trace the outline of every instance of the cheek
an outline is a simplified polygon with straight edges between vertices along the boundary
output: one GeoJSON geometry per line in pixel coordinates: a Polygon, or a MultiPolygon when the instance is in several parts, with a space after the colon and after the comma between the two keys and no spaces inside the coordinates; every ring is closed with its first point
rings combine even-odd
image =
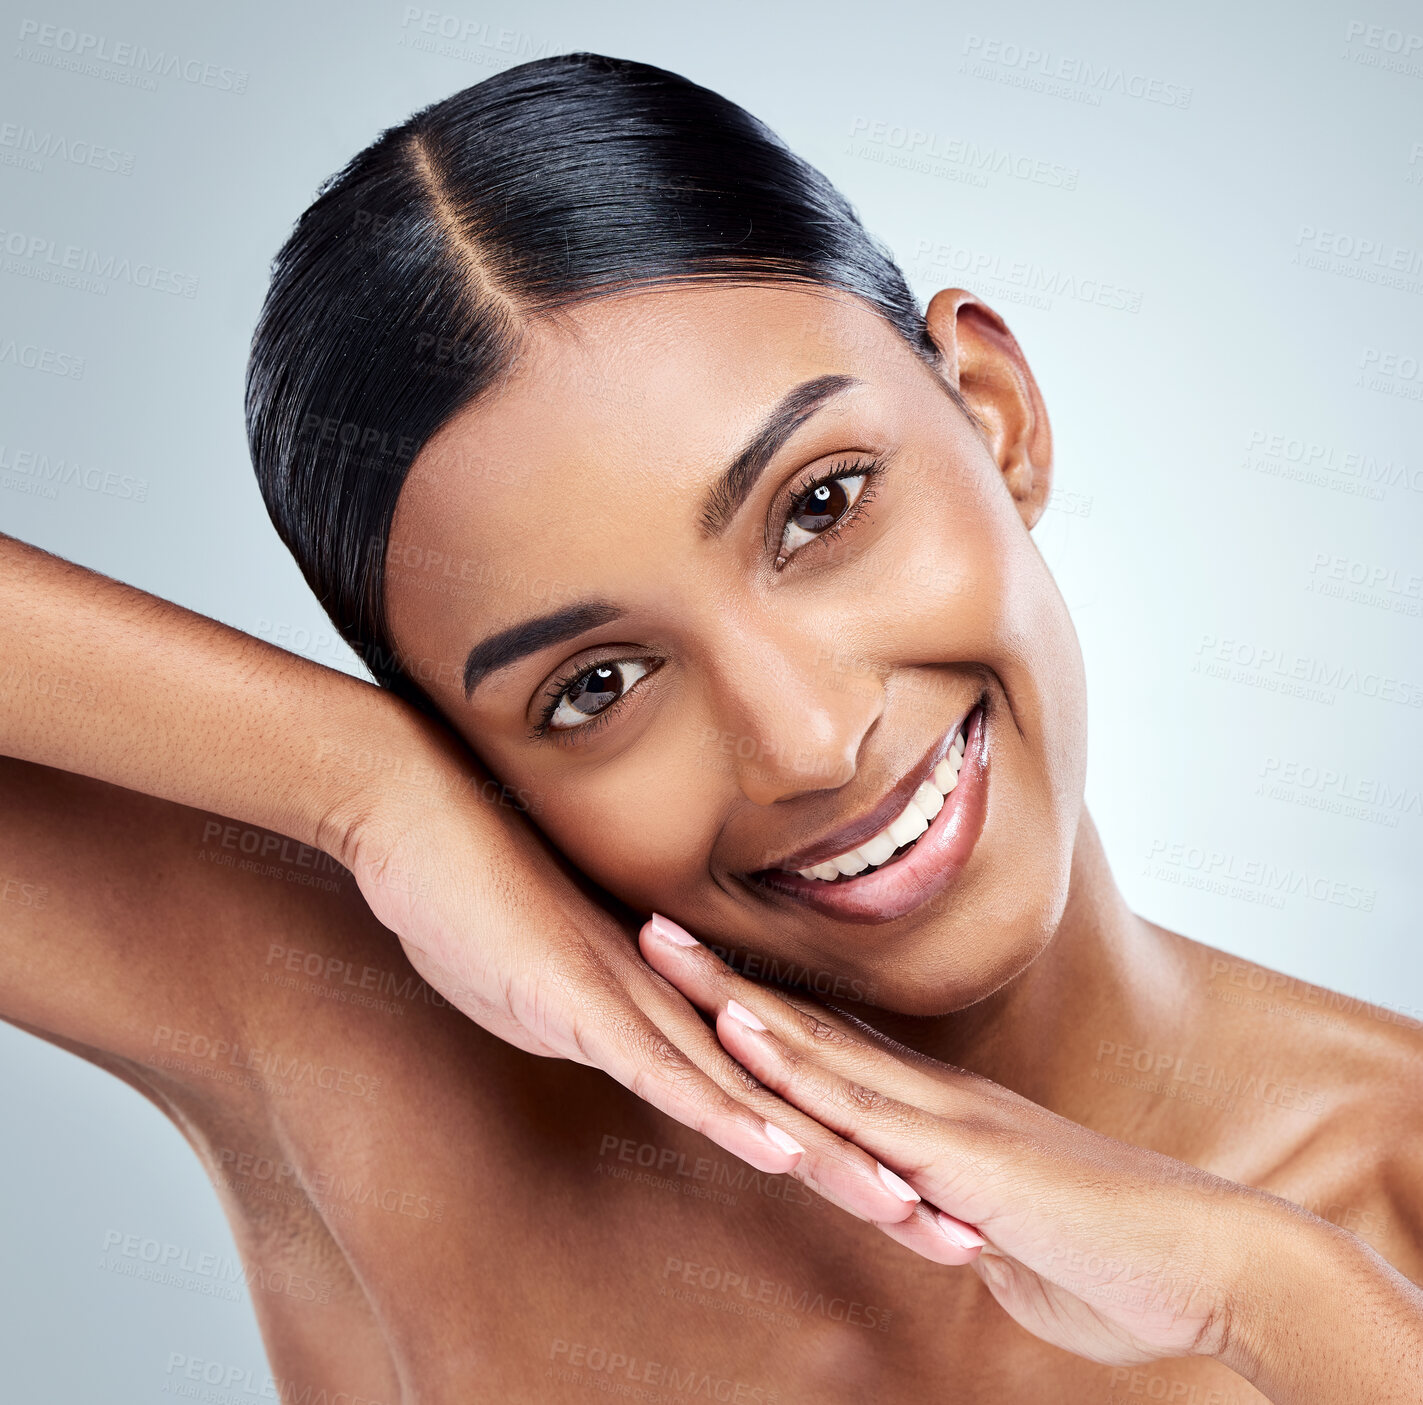
{"type": "MultiPolygon", "coordinates": [[[[915,578],[916,563],[933,563],[916,574],[925,580],[924,589],[896,588],[892,651],[906,662],[921,661],[986,673],[1001,696],[996,740],[994,800],[1000,818],[1013,822],[994,826],[1004,845],[1040,856],[1041,865],[1054,873],[1069,862],[1085,784],[1086,750],[1085,670],[1075,630],[1058,587],[1003,484],[983,476],[949,485],[956,508],[919,513],[915,528],[900,535],[896,553],[908,582],[915,578]]],[[[905,669],[905,687],[920,682],[943,697],[946,684],[930,670],[905,669]]]]}
{"type": "Polygon", "coordinates": [[[540,788],[545,803],[536,820],[549,839],[578,868],[626,904],[641,908],[670,908],[676,895],[707,878],[706,857],[716,840],[711,801],[712,777],[684,754],[672,754],[665,748],[641,747],[631,754],[577,778],[540,788]]]}
{"type": "Polygon", "coordinates": [[[1005,488],[982,473],[959,470],[931,479],[894,522],[886,564],[874,582],[861,583],[877,614],[893,625],[899,642],[895,652],[903,663],[982,665],[996,672],[1017,672],[1040,652],[1050,621],[1045,615],[1050,578],[1005,488]]]}

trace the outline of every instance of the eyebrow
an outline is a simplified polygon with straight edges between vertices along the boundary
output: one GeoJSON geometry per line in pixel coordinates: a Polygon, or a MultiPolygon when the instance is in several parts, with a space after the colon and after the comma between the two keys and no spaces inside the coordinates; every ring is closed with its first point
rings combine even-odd
{"type": "Polygon", "coordinates": [[[789,391],[770,412],[712,487],[702,506],[700,521],[704,535],[714,538],[722,534],[753,490],[761,474],[784,444],[806,420],[835,396],[861,383],[858,377],[833,373],[807,381],[789,391]]]}
{"type": "MultiPolygon", "coordinates": [[[[861,383],[858,377],[833,373],[809,380],[788,391],[768,414],[713,485],[702,505],[699,521],[704,536],[714,539],[723,533],[752,492],[765,468],[799,427],[832,398],[861,383]]],[[[467,701],[485,677],[526,657],[623,617],[626,611],[608,601],[594,600],[571,605],[508,627],[474,646],[466,658],[463,681],[467,701]]]]}
{"type": "Polygon", "coordinates": [[[510,665],[528,655],[563,642],[622,617],[625,611],[609,602],[596,600],[577,604],[510,626],[473,647],[467,657],[464,672],[464,689],[467,700],[486,675],[510,665]]]}

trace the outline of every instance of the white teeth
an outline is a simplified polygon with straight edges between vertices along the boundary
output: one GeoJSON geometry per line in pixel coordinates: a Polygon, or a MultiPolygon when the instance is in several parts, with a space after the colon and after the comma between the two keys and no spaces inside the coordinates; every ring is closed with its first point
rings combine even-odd
{"type": "Polygon", "coordinates": [[[897,846],[887,833],[883,831],[862,845],[858,851],[872,866],[884,863],[892,854],[897,846]]]}
{"type": "Polygon", "coordinates": [[[928,821],[918,807],[911,802],[902,813],[888,828],[888,833],[898,846],[905,845],[916,839],[928,829],[928,821]]]}
{"type": "Polygon", "coordinates": [[[942,807],[944,800],[943,794],[930,782],[926,782],[920,785],[913,798],[913,803],[925,816],[926,820],[932,821],[942,807]]]}
{"type": "Polygon", "coordinates": [[[889,826],[857,848],[826,862],[798,871],[801,877],[833,881],[841,875],[853,876],[884,863],[902,846],[911,842],[924,833],[943,805],[944,798],[956,788],[966,740],[961,732],[955,736],[948,754],[935,767],[930,780],[921,784],[904,810],[889,826]]]}

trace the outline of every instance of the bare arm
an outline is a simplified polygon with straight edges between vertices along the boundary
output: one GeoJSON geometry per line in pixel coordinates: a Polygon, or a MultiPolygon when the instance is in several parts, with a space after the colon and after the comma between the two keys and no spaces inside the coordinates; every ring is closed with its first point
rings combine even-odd
{"type": "Polygon", "coordinates": [[[272,829],[340,857],[346,822],[371,777],[351,764],[354,757],[403,757],[407,775],[450,767],[457,750],[445,732],[379,688],[285,652],[239,631],[0,535],[0,746],[0,754],[55,767],[272,829]]]}
{"type": "MultiPolygon", "coordinates": [[[[643,961],[632,938],[633,923],[614,914],[516,809],[499,803],[503,792],[454,734],[381,689],[296,657],[227,627],[0,536],[0,754],[74,773],[272,830],[324,851],[350,870],[374,916],[398,936],[409,960],[429,984],[488,1031],[523,1050],[598,1066],[646,1100],[767,1173],[786,1171],[797,1160],[766,1128],[783,1105],[761,1089],[751,1088],[685,998],[643,961]]],[[[872,1176],[861,1189],[877,1204],[887,1192],[872,1176]]]]}

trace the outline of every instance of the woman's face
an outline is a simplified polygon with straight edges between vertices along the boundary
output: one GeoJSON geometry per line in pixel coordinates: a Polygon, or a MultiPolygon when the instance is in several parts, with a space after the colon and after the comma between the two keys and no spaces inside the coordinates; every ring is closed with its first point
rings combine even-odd
{"type": "Polygon", "coordinates": [[[930,304],[929,327],[943,353],[941,373],[929,368],[868,305],[849,295],[794,286],[709,284],[603,297],[533,325],[510,378],[426,444],[401,493],[388,557],[387,600],[395,645],[455,729],[574,865],[633,908],[665,912],[710,943],[761,956],[757,970],[910,1015],[944,1014],[979,1000],[1023,969],[1049,939],[1064,905],[1085,770],[1085,701],[1080,651],[1063,601],[1029,534],[1047,498],[1051,438],[1033,377],[996,317],[949,289],[930,304]],[[833,882],[792,872],[841,857],[833,882]],[[977,430],[950,395],[955,384],[985,425],[977,430]],[[960,731],[968,742],[962,764],[949,747],[960,731]]]}

